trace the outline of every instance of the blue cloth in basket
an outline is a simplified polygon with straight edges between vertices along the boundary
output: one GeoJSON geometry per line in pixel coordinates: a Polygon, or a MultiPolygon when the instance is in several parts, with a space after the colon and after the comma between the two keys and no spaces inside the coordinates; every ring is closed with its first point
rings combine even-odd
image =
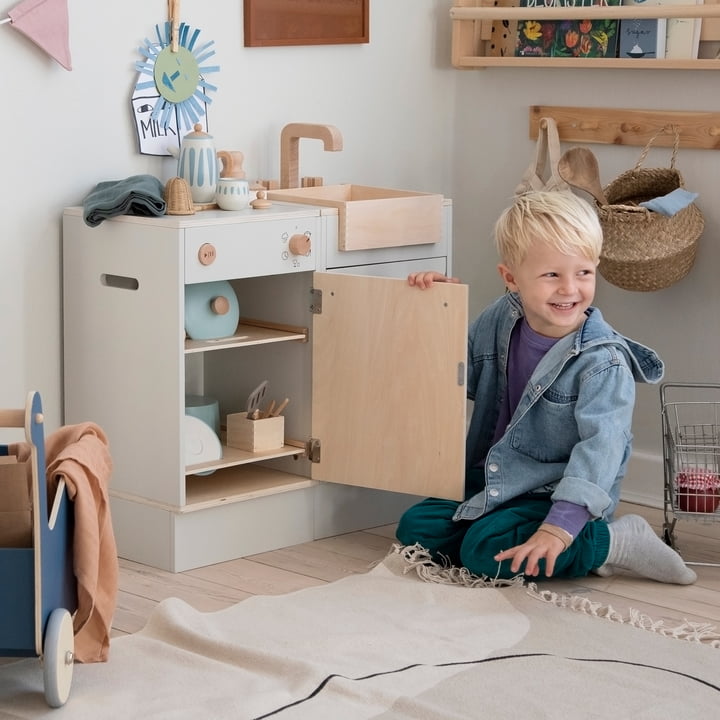
{"type": "Polygon", "coordinates": [[[660,213],[666,216],[672,216],[692,203],[698,197],[697,193],[690,192],[682,188],[678,188],[665,195],[648,201],[640,202],[639,205],[652,211],[660,213]]]}

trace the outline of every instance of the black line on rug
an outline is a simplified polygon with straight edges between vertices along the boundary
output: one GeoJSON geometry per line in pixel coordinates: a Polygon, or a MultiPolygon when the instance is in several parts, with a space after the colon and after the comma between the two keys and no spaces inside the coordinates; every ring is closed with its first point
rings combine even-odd
{"type": "Polygon", "coordinates": [[[257,716],[251,720],[263,720],[304,703],[316,697],[329,683],[332,679],[339,678],[354,682],[358,682],[388,675],[400,673],[419,667],[434,667],[439,668],[466,665],[475,665],[506,660],[539,657],[553,657],[580,662],[597,663],[611,663],[646,668],[680,676],[703,685],[720,693],[720,687],[710,682],[683,672],[644,663],[613,659],[597,658],[565,657],[559,656],[549,653],[525,653],[523,654],[513,654],[475,660],[446,662],[436,664],[416,663],[392,670],[381,671],[358,677],[350,677],[337,673],[332,674],[323,679],[315,689],[305,697],[287,704],[260,716],[257,716]]]}

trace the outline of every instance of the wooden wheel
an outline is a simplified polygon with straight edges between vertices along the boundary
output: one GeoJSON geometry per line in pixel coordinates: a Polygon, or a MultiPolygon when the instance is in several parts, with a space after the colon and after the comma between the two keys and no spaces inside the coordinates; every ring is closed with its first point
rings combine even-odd
{"type": "Polygon", "coordinates": [[[49,706],[56,708],[64,705],[69,696],[72,679],[74,658],[74,640],[72,620],[69,612],[63,608],[59,608],[52,611],[49,617],[45,633],[43,652],[44,691],[46,700],[49,706]]]}

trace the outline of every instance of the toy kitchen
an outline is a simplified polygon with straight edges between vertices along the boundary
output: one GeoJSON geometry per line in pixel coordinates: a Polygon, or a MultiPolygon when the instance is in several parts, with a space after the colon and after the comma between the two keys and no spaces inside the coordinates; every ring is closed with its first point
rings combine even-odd
{"type": "Polygon", "coordinates": [[[83,221],[83,207],[68,207],[63,215],[65,423],[96,422],[108,435],[114,467],[109,492],[119,556],[173,573],[346,532],[392,523],[420,495],[462,496],[464,465],[467,287],[440,283],[427,293],[408,287],[406,277],[412,271],[433,270],[450,274],[452,202],[438,195],[351,185],[297,187],[297,123],[282,137],[280,189],[259,193],[260,206],[236,210],[208,209],[185,215],[119,215],[91,228],[83,221]]]}

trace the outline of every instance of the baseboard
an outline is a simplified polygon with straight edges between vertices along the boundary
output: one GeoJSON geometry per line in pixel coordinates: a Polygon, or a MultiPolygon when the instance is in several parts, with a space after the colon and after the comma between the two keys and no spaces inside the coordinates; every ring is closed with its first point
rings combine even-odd
{"type": "Polygon", "coordinates": [[[639,451],[635,451],[631,456],[628,466],[628,470],[621,492],[621,499],[626,502],[659,508],[663,508],[664,498],[664,463],[661,455],[639,451]]]}

